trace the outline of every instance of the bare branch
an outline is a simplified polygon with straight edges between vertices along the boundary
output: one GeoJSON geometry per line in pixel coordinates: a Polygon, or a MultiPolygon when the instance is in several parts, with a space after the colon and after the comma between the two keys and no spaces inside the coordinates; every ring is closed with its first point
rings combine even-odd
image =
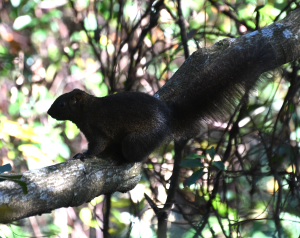
{"type": "Polygon", "coordinates": [[[44,213],[49,213],[54,209],[62,207],[77,206],[90,201],[94,198],[102,194],[108,194],[117,191],[126,192],[134,188],[141,178],[140,169],[141,171],[141,163],[135,163],[119,165],[112,161],[95,158],[93,159],[88,159],[83,162],[79,160],[70,160],[66,162],[43,168],[24,172],[21,180],[27,183],[28,193],[25,195],[20,185],[14,182],[8,181],[4,181],[0,183],[0,223],[6,223],[26,217],[44,213]]]}

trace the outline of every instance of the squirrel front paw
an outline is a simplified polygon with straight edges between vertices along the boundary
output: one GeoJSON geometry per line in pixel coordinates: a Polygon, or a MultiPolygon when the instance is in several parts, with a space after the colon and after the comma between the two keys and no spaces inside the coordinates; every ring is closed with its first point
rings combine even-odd
{"type": "Polygon", "coordinates": [[[73,156],[72,160],[75,160],[79,159],[84,162],[85,158],[86,159],[84,154],[82,153],[78,153],[74,156],[73,156]]]}
{"type": "Polygon", "coordinates": [[[83,162],[87,159],[94,157],[86,153],[88,152],[86,151],[82,153],[77,153],[75,156],[74,155],[72,159],[75,160],[79,159],[83,162]]]}

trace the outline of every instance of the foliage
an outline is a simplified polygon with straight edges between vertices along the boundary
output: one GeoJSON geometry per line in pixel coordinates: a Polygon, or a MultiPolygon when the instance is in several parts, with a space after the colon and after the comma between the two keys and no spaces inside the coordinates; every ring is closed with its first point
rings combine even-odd
{"type": "MultiPolygon", "coordinates": [[[[178,1],[150,1],[116,0],[90,1],[86,0],[64,1],[35,1],[13,0],[1,2],[0,43],[0,142],[1,164],[11,163],[16,173],[61,162],[86,148],[86,139],[71,122],[60,123],[47,116],[46,112],[56,96],[76,88],[81,88],[97,96],[103,96],[124,91],[140,91],[153,94],[172,76],[184,61],[184,47],[179,24],[178,1]]],[[[185,147],[184,155],[190,155],[181,164],[179,185],[170,217],[169,237],[277,237],[279,232],[285,237],[299,237],[299,168],[300,117],[298,76],[300,66],[297,60],[266,76],[272,79],[261,85],[258,90],[248,97],[248,105],[242,104],[225,121],[211,121],[204,125],[200,135],[185,147]],[[277,213],[281,225],[279,229],[275,225],[277,213]],[[280,179],[274,176],[275,170],[280,179]],[[239,130],[231,130],[234,126],[239,130]]],[[[240,1],[189,0],[180,2],[187,34],[187,45],[190,53],[202,47],[209,46],[224,38],[233,38],[253,31],[284,18],[289,11],[299,5],[298,1],[267,0],[263,6],[256,0],[240,1]]],[[[156,217],[143,195],[145,191],[158,205],[165,203],[174,164],[174,145],[170,143],[155,151],[145,163],[143,177],[139,185],[127,194],[114,193],[111,200],[109,232],[112,237],[152,237],[157,227],[156,217]]],[[[101,233],[106,202],[101,195],[90,203],[77,208],[59,209],[49,215],[33,218],[38,227],[32,221],[24,220],[25,226],[0,226],[0,237],[12,237],[14,233],[34,236],[56,234],[85,237],[101,233]],[[60,221],[59,217],[65,217],[64,223],[60,221]]]]}

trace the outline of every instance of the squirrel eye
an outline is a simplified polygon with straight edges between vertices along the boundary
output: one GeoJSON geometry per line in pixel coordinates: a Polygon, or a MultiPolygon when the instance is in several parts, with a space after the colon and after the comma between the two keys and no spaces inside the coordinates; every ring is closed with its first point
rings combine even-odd
{"type": "Polygon", "coordinates": [[[65,106],[65,102],[59,102],[58,106],[59,104],[59,107],[64,107],[65,106]]]}

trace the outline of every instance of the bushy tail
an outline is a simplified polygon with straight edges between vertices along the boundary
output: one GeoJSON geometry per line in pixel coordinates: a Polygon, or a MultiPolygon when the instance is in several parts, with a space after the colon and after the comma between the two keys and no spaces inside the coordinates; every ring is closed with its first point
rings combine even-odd
{"type": "MultiPolygon", "coordinates": [[[[176,94],[160,99],[166,102],[173,112],[173,120],[172,125],[175,137],[187,136],[196,131],[197,121],[211,119],[222,119],[224,115],[228,115],[237,104],[238,102],[245,93],[254,89],[258,82],[262,73],[274,67],[275,54],[271,44],[260,44],[248,49],[242,48],[237,46],[231,45],[229,39],[229,46],[220,53],[218,51],[211,53],[210,48],[195,52],[190,56],[182,66],[167,83],[172,84],[171,88],[177,89],[176,94]],[[171,81],[173,77],[175,82],[171,81]]],[[[164,86],[158,93],[169,87],[171,86],[168,87],[164,86]]],[[[163,95],[169,93],[163,91],[163,95]]],[[[218,44],[211,47],[218,47],[218,44]]]]}

